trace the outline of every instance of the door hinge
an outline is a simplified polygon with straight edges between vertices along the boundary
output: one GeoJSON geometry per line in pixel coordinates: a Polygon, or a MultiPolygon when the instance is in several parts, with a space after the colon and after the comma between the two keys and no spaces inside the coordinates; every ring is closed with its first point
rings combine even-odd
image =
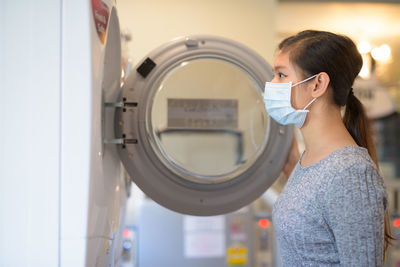
{"type": "Polygon", "coordinates": [[[127,138],[117,138],[113,139],[104,139],[104,143],[107,144],[123,145],[123,147],[128,144],[137,144],[138,142],[138,140],[137,139],[127,138]]]}
{"type": "Polygon", "coordinates": [[[138,105],[138,103],[136,102],[127,102],[125,97],[124,99],[123,97],[123,101],[119,102],[108,102],[104,103],[105,107],[118,108],[123,108],[124,113],[125,112],[127,107],[128,108],[137,107],[138,105]]]}

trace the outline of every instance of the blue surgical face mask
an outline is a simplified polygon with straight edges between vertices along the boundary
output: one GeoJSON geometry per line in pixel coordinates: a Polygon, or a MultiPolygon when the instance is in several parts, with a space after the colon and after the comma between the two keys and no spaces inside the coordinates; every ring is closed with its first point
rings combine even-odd
{"type": "Polygon", "coordinates": [[[286,83],[276,83],[266,82],[264,97],[265,102],[267,111],[270,116],[276,121],[280,124],[284,125],[293,124],[297,126],[295,127],[301,128],[304,124],[307,114],[310,110],[306,110],[317,98],[313,98],[303,109],[299,110],[294,109],[291,104],[291,89],[296,86],[300,84],[310,80],[316,77],[318,75],[314,75],[293,85],[292,86],[292,82],[286,83]]]}

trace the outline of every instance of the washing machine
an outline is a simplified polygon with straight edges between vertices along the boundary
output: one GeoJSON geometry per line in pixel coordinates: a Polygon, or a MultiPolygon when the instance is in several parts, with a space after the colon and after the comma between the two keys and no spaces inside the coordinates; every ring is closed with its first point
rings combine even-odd
{"type": "MultiPolygon", "coordinates": [[[[29,237],[7,224],[0,244],[3,249],[0,265],[18,261],[23,265],[58,266],[115,266],[120,258],[125,207],[131,181],[137,184],[145,194],[166,208],[184,214],[200,216],[218,215],[234,211],[252,202],[270,187],[280,173],[286,160],[293,134],[292,127],[279,125],[266,114],[263,98],[264,83],[272,79],[272,69],[263,58],[247,47],[232,40],[214,36],[200,35],[179,37],[153,50],[134,68],[122,85],[121,78],[121,41],[115,0],[92,0],[88,1],[59,1],[43,7],[32,5],[26,6],[31,13],[24,16],[16,9],[6,9],[16,15],[16,20],[26,21],[36,15],[31,25],[49,26],[43,36],[51,41],[42,44],[49,47],[49,52],[27,54],[36,61],[28,63],[31,78],[24,88],[35,85],[46,69],[30,67],[38,62],[57,62],[46,67],[55,71],[54,88],[43,83],[34,88],[46,88],[48,94],[56,94],[55,100],[26,89],[19,99],[31,107],[30,95],[36,97],[35,109],[44,110],[47,118],[50,113],[46,106],[56,113],[45,124],[23,113],[18,120],[26,123],[17,134],[25,136],[24,127],[28,127],[35,137],[34,143],[23,137],[15,146],[23,149],[24,145],[35,148],[36,157],[52,160],[53,165],[46,165],[33,157],[28,159],[47,169],[49,173],[35,169],[17,177],[20,184],[12,186],[15,168],[31,167],[30,163],[22,163],[11,146],[2,146],[9,155],[2,154],[2,173],[8,179],[1,179],[2,190],[9,187],[12,193],[22,184],[21,190],[27,194],[9,194],[4,191],[2,197],[6,201],[22,200],[9,206],[1,206],[0,212],[6,221],[19,226],[25,218],[29,237]],[[24,249],[18,254],[13,245],[6,249],[11,244],[17,245],[19,239],[24,249]],[[26,207],[24,199],[34,202],[26,207]],[[38,247],[37,242],[42,238],[45,240],[38,247]],[[22,215],[15,215],[15,210],[20,210],[22,215]],[[50,229],[42,229],[44,224],[50,229]],[[48,129],[53,131],[47,136],[48,129]]],[[[14,123],[2,116],[5,127],[2,136],[9,137],[13,135],[14,123]]],[[[31,34],[27,37],[41,41],[34,27],[29,27],[31,34]]],[[[14,90],[1,94],[11,101],[14,90]]],[[[39,51],[45,51],[38,44],[27,43],[39,51]]],[[[11,31],[7,31],[5,37],[15,38],[11,31]]],[[[19,53],[10,49],[10,56],[19,53]]],[[[13,62],[7,55],[6,62],[13,62]]]]}
{"type": "Polygon", "coordinates": [[[124,209],[130,185],[123,173],[116,146],[104,144],[103,137],[114,130],[105,121],[112,117],[112,111],[105,109],[103,103],[118,101],[121,81],[121,52],[119,24],[115,0],[92,0],[84,3],[64,3],[62,9],[65,22],[62,26],[62,73],[63,94],[62,99],[63,107],[61,121],[62,133],[61,148],[63,156],[61,170],[61,217],[60,228],[61,266],[114,266],[120,255],[122,239],[121,229],[124,221],[124,209]]]}
{"type": "Polygon", "coordinates": [[[229,213],[249,204],[265,192],[279,175],[286,161],[293,134],[293,127],[280,125],[270,118],[266,112],[263,97],[264,84],[273,77],[270,65],[260,56],[245,46],[232,40],[215,36],[199,35],[179,37],[153,50],[130,72],[127,79],[121,84],[121,52],[119,24],[114,1],[92,0],[92,53],[91,60],[92,74],[90,146],[90,180],[87,224],[86,255],[86,263],[91,266],[117,263],[121,250],[121,226],[126,198],[127,177],[137,184],[146,195],[166,208],[184,214],[200,216],[209,216],[229,213]]]}
{"type": "Polygon", "coordinates": [[[30,1],[0,1],[1,42],[0,51],[1,94],[0,189],[0,236],[0,266],[114,266],[120,255],[121,231],[129,183],[123,173],[116,146],[105,146],[102,137],[108,131],[113,132],[113,126],[107,128],[103,118],[113,117],[113,111],[103,110],[103,102],[117,102],[120,93],[121,61],[120,33],[115,0],[109,0],[73,1],[40,1],[34,3],[30,1]],[[17,110],[9,105],[17,98],[19,102],[17,110]],[[12,88],[20,82],[19,90],[12,88]]]}
{"type": "Polygon", "coordinates": [[[205,216],[221,214],[236,210],[250,203],[266,191],[280,173],[285,162],[293,132],[293,128],[279,125],[267,115],[262,95],[265,82],[272,79],[271,67],[257,54],[245,46],[231,40],[215,36],[197,35],[177,38],[161,46],[148,54],[130,74],[121,90],[120,103],[105,103],[115,107],[115,132],[114,141],[117,145],[121,161],[132,179],[146,194],[161,205],[180,213],[205,216]]]}

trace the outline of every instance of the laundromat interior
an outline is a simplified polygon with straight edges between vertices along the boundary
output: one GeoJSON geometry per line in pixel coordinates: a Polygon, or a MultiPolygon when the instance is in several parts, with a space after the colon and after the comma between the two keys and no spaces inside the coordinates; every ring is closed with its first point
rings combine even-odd
{"type": "MultiPolygon", "coordinates": [[[[344,34],[352,38],[363,58],[363,66],[353,85],[355,95],[360,99],[373,126],[380,171],[384,179],[389,200],[390,224],[394,237],[400,237],[400,0],[342,0],[96,0],[0,0],[0,267],[28,266],[205,267],[235,266],[260,267],[283,266],[275,236],[271,210],[287,180],[282,172],[295,134],[301,152],[304,148],[300,131],[291,125],[280,125],[268,116],[263,98],[265,83],[273,79],[272,67],[279,43],[285,38],[307,29],[321,30],[344,34]]],[[[395,240],[388,250],[384,266],[400,266],[400,241],[395,240]]]]}

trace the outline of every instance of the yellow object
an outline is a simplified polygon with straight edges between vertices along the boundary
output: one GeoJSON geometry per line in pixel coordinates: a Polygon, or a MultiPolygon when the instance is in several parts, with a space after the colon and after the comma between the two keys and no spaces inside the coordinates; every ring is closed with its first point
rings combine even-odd
{"type": "Polygon", "coordinates": [[[234,245],[236,246],[231,246],[227,248],[226,255],[226,259],[227,265],[243,265],[247,264],[248,258],[247,253],[247,248],[246,246],[238,245],[234,245]]]}

